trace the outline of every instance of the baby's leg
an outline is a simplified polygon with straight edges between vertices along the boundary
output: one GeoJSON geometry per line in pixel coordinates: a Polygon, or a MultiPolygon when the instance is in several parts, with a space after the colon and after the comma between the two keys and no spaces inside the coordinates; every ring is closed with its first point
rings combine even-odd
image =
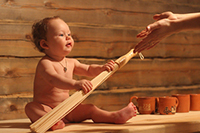
{"type": "MultiPolygon", "coordinates": [[[[25,108],[25,112],[28,117],[31,121],[31,122],[35,122],[36,121],[40,118],[47,113],[52,110],[50,107],[43,104],[42,104],[35,102],[31,102],[27,104],[25,108]]],[[[58,122],[53,126],[52,125],[51,130],[61,129],[65,127],[65,124],[62,120],[58,122]]]]}
{"type": "Polygon", "coordinates": [[[99,123],[120,123],[120,124],[124,123],[128,120],[134,116],[136,116],[136,109],[135,105],[132,104],[134,103],[129,103],[126,107],[118,111],[114,112],[110,112],[102,110],[93,105],[89,104],[82,104],[80,105],[76,108],[68,115],[65,117],[71,122],[79,122],[83,121],[87,119],[92,119],[94,122],[99,123]]]}
{"type": "Polygon", "coordinates": [[[127,106],[122,109],[118,111],[112,113],[115,115],[115,119],[114,123],[119,124],[124,124],[125,123],[134,116],[136,116],[137,110],[136,106],[131,102],[127,105],[127,106]]]}

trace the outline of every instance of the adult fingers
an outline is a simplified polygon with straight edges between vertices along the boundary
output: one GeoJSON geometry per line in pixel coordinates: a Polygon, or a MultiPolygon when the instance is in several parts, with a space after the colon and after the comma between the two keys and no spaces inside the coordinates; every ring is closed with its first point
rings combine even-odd
{"type": "Polygon", "coordinates": [[[155,42],[157,43],[154,43],[149,47],[146,49],[148,50],[152,48],[158,44],[160,42],[155,42]]]}
{"type": "Polygon", "coordinates": [[[169,16],[174,14],[173,13],[169,11],[168,12],[164,12],[160,14],[155,14],[153,17],[153,19],[158,21],[159,20],[167,18],[171,17],[169,16]]]}
{"type": "Polygon", "coordinates": [[[137,38],[143,38],[147,36],[153,31],[159,28],[160,28],[160,23],[156,21],[156,22],[153,23],[148,25],[145,30],[144,30],[137,35],[137,38]]]}
{"type": "Polygon", "coordinates": [[[148,35],[148,29],[147,28],[148,28],[150,27],[146,27],[146,29],[140,32],[139,35],[138,33],[136,37],[138,38],[142,38],[148,35]]]}
{"type": "Polygon", "coordinates": [[[139,53],[149,47],[150,43],[149,42],[151,41],[147,41],[143,40],[141,41],[136,45],[134,49],[134,53],[138,52],[139,53]]]}
{"type": "Polygon", "coordinates": [[[158,34],[156,32],[153,32],[151,33],[136,45],[134,49],[134,54],[136,52],[140,53],[142,51],[146,49],[149,49],[153,47],[161,41],[159,40],[158,40],[157,36],[154,36],[158,34]]]}

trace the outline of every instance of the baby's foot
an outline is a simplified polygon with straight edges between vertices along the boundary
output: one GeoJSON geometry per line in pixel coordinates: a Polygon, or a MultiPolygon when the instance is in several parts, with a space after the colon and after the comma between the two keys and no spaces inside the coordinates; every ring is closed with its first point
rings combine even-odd
{"type": "Polygon", "coordinates": [[[62,120],[58,122],[50,128],[52,131],[59,129],[63,129],[65,126],[65,124],[62,120]]]}
{"type": "Polygon", "coordinates": [[[134,116],[136,116],[137,110],[135,105],[131,102],[126,106],[126,107],[116,112],[114,113],[116,113],[116,117],[115,122],[117,124],[123,124],[127,122],[125,121],[127,121],[134,116]]]}

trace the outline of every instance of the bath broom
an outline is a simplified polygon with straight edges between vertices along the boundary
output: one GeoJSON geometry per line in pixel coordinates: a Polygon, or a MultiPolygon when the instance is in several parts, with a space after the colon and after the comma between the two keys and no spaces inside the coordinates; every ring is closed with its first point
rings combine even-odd
{"type": "MultiPolygon", "coordinates": [[[[133,53],[133,49],[131,49],[128,53],[122,56],[115,61],[114,69],[112,71],[108,72],[109,71],[104,71],[97,76],[93,79],[92,78],[91,82],[93,85],[93,87],[91,91],[86,94],[81,90],[76,92],[71,96],[65,100],[49,112],[43,116],[35,122],[29,126],[32,132],[40,133],[44,133],[45,132],[60,120],[68,114],[75,108],[85,99],[101,84],[106,80],[114,73],[119,69],[123,67],[129,60],[137,54],[138,53],[133,53]]],[[[142,60],[142,58],[140,52],[139,54],[142,60]]]]}

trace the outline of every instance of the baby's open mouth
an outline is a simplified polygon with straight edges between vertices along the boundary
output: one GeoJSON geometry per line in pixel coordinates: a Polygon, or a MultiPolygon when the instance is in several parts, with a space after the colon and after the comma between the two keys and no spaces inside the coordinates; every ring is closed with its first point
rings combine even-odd
{"type": "Polygon", "coordinates": [[[67,43],[66,46],[71,46],[71,43],[67,43]]]}

